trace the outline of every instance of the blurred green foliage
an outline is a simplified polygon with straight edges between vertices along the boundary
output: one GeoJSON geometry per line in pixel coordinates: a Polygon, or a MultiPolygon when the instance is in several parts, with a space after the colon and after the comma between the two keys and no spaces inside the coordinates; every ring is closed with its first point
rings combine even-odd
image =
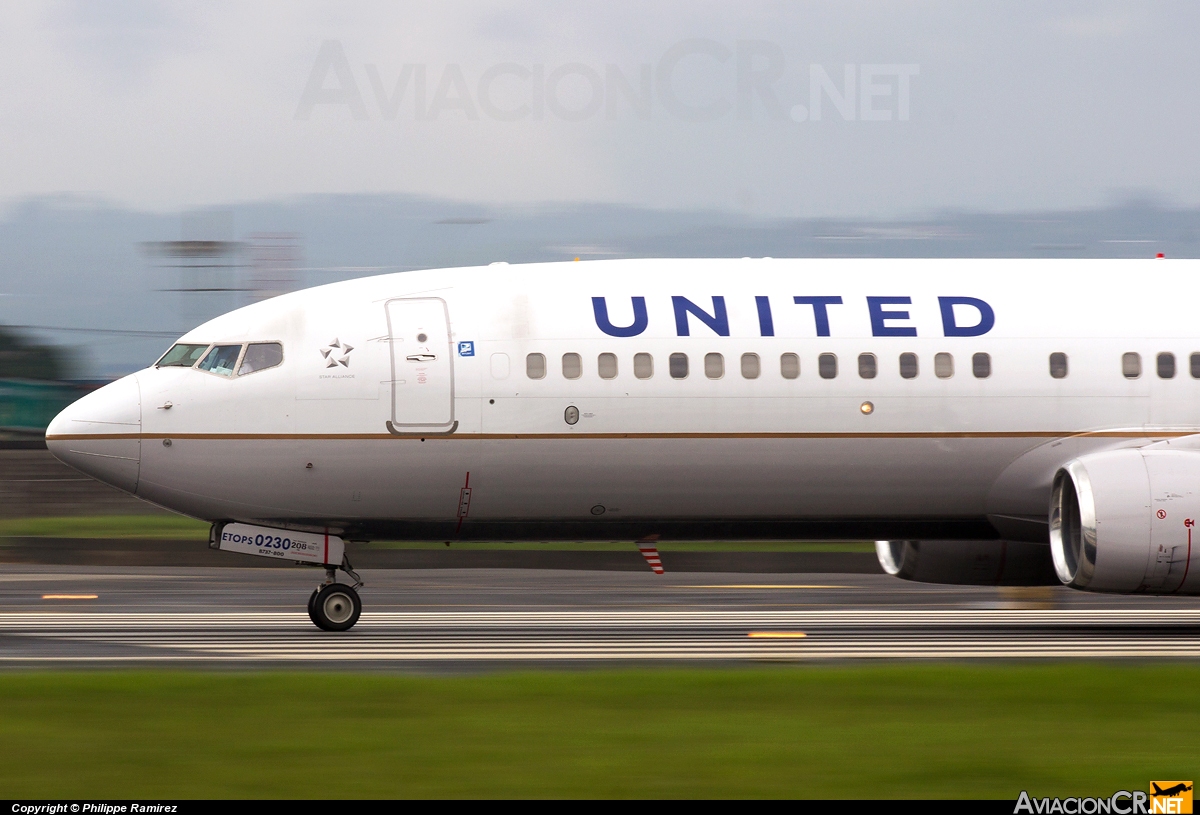
{"type": "Polygon", "coordinates": [[[75,354],[66,348],[33,343],[10,327],[0,326],[0,379],[63,380],[77,375],[77,359],[75,354]]]}

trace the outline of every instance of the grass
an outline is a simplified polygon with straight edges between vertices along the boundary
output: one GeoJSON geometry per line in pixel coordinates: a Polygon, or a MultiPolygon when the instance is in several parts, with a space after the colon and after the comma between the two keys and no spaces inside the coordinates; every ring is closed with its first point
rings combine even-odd
{"type": "MultiPolygon", "coordinates": [[[[0,519],[0,537],[45,537],[68,538],[208,540],[209,524],[174,514],[150,514],[145,515],[75,516],[0,519]]],[[[664,552],[698,551],[811,552],[874,552],[874,544],[869,542],[842,541],[826,542],[781,541],[694,541],[690,542],[662,542],[658,548],[664,552]]],[[[523,549],[593,551],[630,551],[632,541],[541,542],[454,542],[453,548],[466,550],[523,549]]],[[[402,549],[445,549],[444,541],[374,541],[369,545],[373,548],[402,549]]]]}
{"type": "MultiPolygon", "coordinates": [[[[661,552],[866,552],[874,554],[875,550],[874,543],[851,541],[818,542],[798,541],[667,541],[656,544],[661,552]]],[[[612,551],[628,552],[633,549],[633,541],[529,542],[453,542],[451,548],[458,550],[525,550],[612,551]]],[[[403,549],[446,549],[443,541],[424,542],[402,541],[375,541],[370,544],[370,548],[403,549]]]]}
{"type": "Polygon", "coordinates": [[[1107,795],[1118,789],[1146,789],[1150,778],[1195,778],[1200,754],[1200,667],[1189,665],[1121,666],[1073,663],[1024,666],[918,665],[501,673],[451,678],[325,673],[98,672],[0,675],[0,787],[9,798],[336,797],[478,796],[723,796],[1015,798],[1023,788],[1035,796],[1107,795]]]}
{"type": "Polygon", "coordinates": [[[29,518],[0,519],[0,537],[110,538],[115,539],[135,538],[154,539],[207,540],[210,526],[204,522],[173,514],[36,517],[29,518]]]}

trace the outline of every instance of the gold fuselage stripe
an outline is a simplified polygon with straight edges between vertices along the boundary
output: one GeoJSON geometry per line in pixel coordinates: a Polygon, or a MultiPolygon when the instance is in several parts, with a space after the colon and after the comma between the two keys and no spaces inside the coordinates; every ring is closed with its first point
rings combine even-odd
{"type": "Polygon", "coordinates": [[[163,439],[198,440],[446,440],[450,441],[497,440],[702,440],[736,439],[753,440],[854,440],[889,439],[910,440],[933,439],[979,439],[1152,438],[1176,438],[1198,434],[1200,429],[1163,431],[1127,430],[1077,431],[932,431],[902,432],[759,432],[737,433],[703,432],[645,433],[468,433],[438,434],[435,430],[427,434],[353,433],[339,434],[317,433],[171,433],[46,434],[46,441],[153,440],[163,439]]]}

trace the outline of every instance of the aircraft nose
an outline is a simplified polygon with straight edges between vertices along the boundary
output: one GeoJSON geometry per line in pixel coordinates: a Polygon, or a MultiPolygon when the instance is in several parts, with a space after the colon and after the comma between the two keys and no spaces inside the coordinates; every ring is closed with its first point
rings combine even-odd
{"type": "Polygon", "coordinates": [[[47,447],[57,459],[85,474],[130,493],[136,492],[139,477],[141,417],[140,388],[136,375],[129,375],[89,394],[67,407],[53,419],[46,431],[47,447]]]}

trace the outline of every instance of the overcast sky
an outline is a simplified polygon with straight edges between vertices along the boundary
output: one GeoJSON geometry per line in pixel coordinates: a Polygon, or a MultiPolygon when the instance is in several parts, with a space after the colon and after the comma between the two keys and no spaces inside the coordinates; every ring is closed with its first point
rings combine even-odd
{"type": "Polygon", "coordinates": [[[1137,195],[1179,205],[1200,205],[1200,47],[1200,6],[1194,3],[692,2],[523,3],[79,2],[6,3],[0,38],[0,195],[5,201],[65,191],[93,195],[138,208],[164,210],[313,193],[414,193],[493,203],[604,201],[659,207],[732,209],[765,216],[893,216],[956,208],[999,210],[1089,207],[1137,195]]]}

